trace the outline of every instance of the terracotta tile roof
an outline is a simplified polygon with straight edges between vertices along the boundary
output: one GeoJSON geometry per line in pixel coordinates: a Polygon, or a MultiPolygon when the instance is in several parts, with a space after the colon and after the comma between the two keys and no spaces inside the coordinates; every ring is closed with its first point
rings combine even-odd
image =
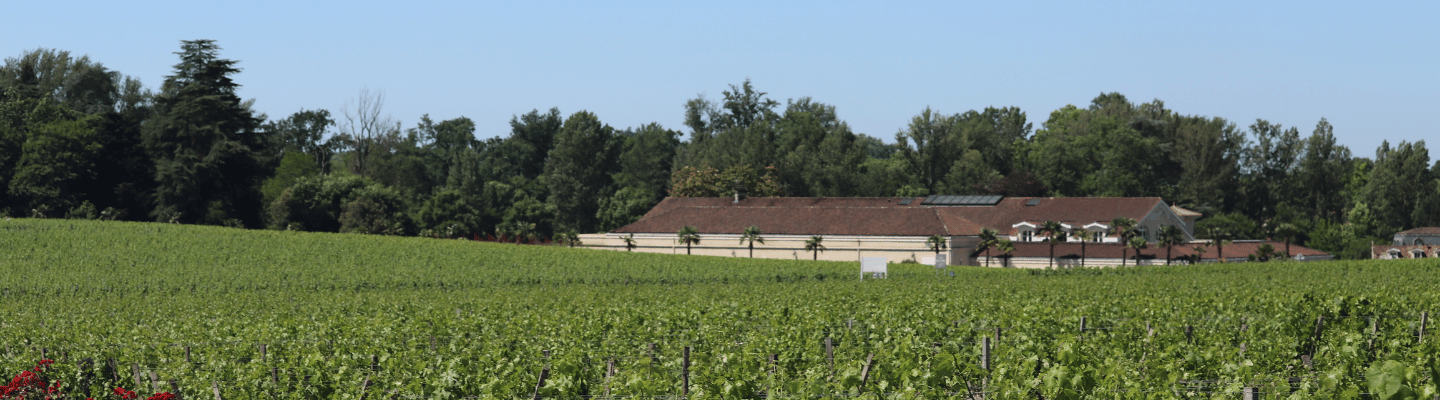
{"type": "MultiPolygon", "coordinates": [[[[658,215],[675,208],[686,207],[782,207],[790,208],[799,207],[899,207],[898,203],[905,198],[899,197],[878,198],[874,197],[752,197],[743,199],[739,204],[733,203],[733,198],[723,197],[691,198],[667,197],[648,212],[644,218],[658,215]]],[[[918,200],[912,203],[919,205],[918,200]]]]}
{"type": "Polygon", "coordinates": [[[1012,225],[1018,222],[1054,220],[1078,227],[1094,222],[1107,222],[1116,217],[1142,218],[1163,202],[1159,197],[1135,198],[1035,198],[1025,197],[1005,198],[994,206],[922,206],[923,197],[912,198],[909,204],[902,206],[900,197],[769,197],[747,198],[735,204],[732,198],[671,198],[663,200],[636,223],[614,230],[621,233],[672,233],[686,225],[695,226],[705,233],[737,233],[752,224],[761,227],[765,232],[791,234],[901,236],[924,236],[935,235],[966,236],[978,234],[983,227],[990,227],[1006,234],[1014,233],[1012,225]],[[1038,200],[1038,205],[1026,206],[1032,200],[1038,200]]]}
{"type": "Polygon", "coordinates": [[[959,229],[978,229],[968,222],[950,217],[944,218],[933,209],[925,208],[833,207],[756,207],[744,206],[722,207],[692,207],[672,208],[613,231],[620,233],[673,233],[685,226],[694,226],[702,234],[738,234],[751,225],[759,226],[766,234],[907,236],[956,235],[959,229]],[[948,224],[955,224],[956,228],[947,228],[948,224]]]}
{"type": "MultiPolygon", "coordinates": [[[[1223,247],[1224,254],[1227,259],[1242,258],[1255,253],[1262,244],[1269,243],[1274,247],[1275,251],[1283,253],[1285,249],[1284,242],[1235,242],[1223,247]]],[[[1084,250],[1086,258],[1120,258],[1125,248],[1118,243],[1087,243],[1084,250]]],[[[1048,258],[1050,249],[1047,242],[1014,242],[1015,250],[1011,256],[1020,257],[1048,258]]],[[[1066,242],[1055,244],[1055,257],[1080,257],[1082,248],[1079,243],[1066,242]]],[[[1152,245],[1141,250],[1142,258],[1164,259],[1166,250],[1163,246],[1152,245]]],[[[1318,256],[1329,255],[1329,253],[1293,244],[1289,247],[1292,255],[1318,256]]],[[[1177,258],[1194,254],[1193,248],[1201,243],[1191,243],[1172,247],[1171,257],[1177,258]]],[[[1213,246],[1206,249],[1201,258],[1213,260],[1217,258],[1216,250],[1213,246]]],[[[1134,258],[1135,250],[1129,249],[1127,256],[1134,258]]],[[[989,252],[994,256],[1001,256],[993,249],[989,252]]]]}
{"type": "Polygon", "coordinates": [[[1407,235],[1440,235],[1440,227],[1420,227],[1422,228],[1417,228],[1399,232],[1395,233],[1398,235],[1404,234],[1407,235]]]}
{"type": "Polygon", "coordinates": [[[1004,199],[994,207],[941,207],[942,212],[951,213],[979,225],[993,228],[1009,235],[1015,231],[1012,225],[1022,221],[1029,221],[1035,223],[1052,220],[1078,227],[1094,222],[1107,223],[1116,217],[1127,217],[1140,220],[1163,201],[1157,197],[1117,198],[1091,197],[1043,198],[1014,197],[1004,199]],[[1028,206],[1024,204],[1033,199],[1040,200],[1038,205],[1028,206]]]}

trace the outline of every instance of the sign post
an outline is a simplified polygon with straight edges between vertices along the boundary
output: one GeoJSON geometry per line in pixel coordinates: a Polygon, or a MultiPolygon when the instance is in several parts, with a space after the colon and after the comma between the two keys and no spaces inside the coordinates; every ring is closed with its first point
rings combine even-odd
{"type": "Polygon", "coordinates": [[[879,277],[885,277],[887,274],[887,258],[883,257],[861,257],[861,272],[860,276],[863,281],[866,273],[872,273],[879,277]]]}

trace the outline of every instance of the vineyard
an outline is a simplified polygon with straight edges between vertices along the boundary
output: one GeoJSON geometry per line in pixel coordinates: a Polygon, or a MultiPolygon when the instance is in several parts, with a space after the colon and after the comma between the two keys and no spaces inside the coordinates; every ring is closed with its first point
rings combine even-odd
{"type": "Polygon", "coordinates": [[[1063,399],[1316,398],[1431,399],[1440,394],[1440,347],[1432,313],[1440,308],[1440,262],[1421,260],[1246,264],[1039,271],[952,267],[953,277],[919,265],[891,265],[891,278],[859,281],[857,263],[681,256],[416,238],[235,229],[164,224],[59,220],[6,220],[0,231],[0,372],[12,375],[48,358],[64,392],[86,398],[122,386],[144,394],[171,392],[185,399],[315,399],[866,398],[1063,399]]]}

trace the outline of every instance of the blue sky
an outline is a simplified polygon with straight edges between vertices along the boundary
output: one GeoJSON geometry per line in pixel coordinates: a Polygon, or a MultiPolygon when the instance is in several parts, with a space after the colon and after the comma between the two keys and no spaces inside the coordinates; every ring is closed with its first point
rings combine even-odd
{"type": "Polygon", "coordinates": [[[454,2],[28,2],[7,5],[7,14],[28,16],[0,22],[0,56],[13,57],[39,46],[85,54],[154,88],[171,70],[180,39],[217,39],[225,58],[240,60],[242,97],[257,99],[256,108],[277,119],[304,108],[337,112],[363,88],[387,93],[386,111],[410,128],[426,113],[437,120],[466,116],[476,121],[478,138],[508,134],[510,116],[534,109],[589,110],[617,129],[656,121],[671,129],[683,129],[683,102],[702,93],[712,98],[747,78],[777,101],[805,96],[833,105],[855,131],[893,142],[895,132],[928,105],[947,114],[993,106],[1020,106],[1038,129],[1052,111],[1067,104],[1084,105],[1101,92],[1120,92],[1136,103],[1159,99],[1180,113],[1224,117],[1244,127],[1259,118],[1298,128],[1307,136],[1322,116],[1331,122],[1340,141],[1361,156],[1371,156],[1381,140],[1414,141],[1440,137],[1440,125],[1430,120],[1440,104],[1440,2],[1367,3],[1355,2],[988,2],[980,5],[957,2],[454,2]]]}

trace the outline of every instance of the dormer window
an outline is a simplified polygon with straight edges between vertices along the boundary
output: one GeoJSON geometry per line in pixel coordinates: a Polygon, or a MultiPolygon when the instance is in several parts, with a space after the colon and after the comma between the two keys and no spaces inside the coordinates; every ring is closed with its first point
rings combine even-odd
{"type": "Polygon", "coordinates": [[[1026,242],[1031,242],[1035,240],[1035,230],[1037,229],[1037,225],[1029,222],[1021,222],[1011,226],[1016,229],[1016,233],[1017,241],[1026,242]]]}
{"type": "Polygon", "coordinates": [[[1090,232],[1090,241],[1095,243],[1102,242],[1105,236],[1110,229],[1109,225],[1097,222],[1095,222],[1083,226],[1084,229],[1090,232]]]}

